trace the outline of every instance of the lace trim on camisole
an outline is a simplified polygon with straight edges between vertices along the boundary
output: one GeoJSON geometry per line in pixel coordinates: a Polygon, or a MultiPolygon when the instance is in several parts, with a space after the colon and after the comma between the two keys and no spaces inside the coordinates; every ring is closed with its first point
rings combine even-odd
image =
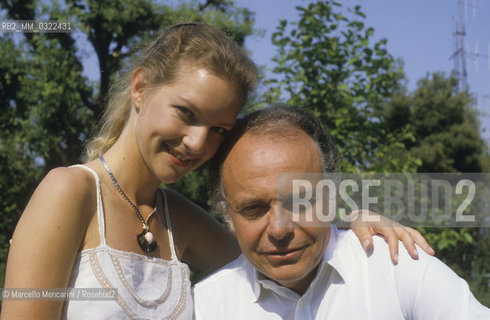
{"type": "Polygon", "coordinates": [[[100,185],[100,181],[95,171],[83,165],[75,165],[89,171],[93,174],[96,181],[97,189],[97,211],[100,241],[100,246],[80,251],[77,262],[87,256],[93,274],[102,288],[109,289],[117,287],[114,281],[122,283],[126,292],[119,292],[122,288],[117,288],[119,293],[115,299],[117,303],[127,316],[133,319],[145,319],[134,311],[134,302],[145,308],[154,309],[163,304],[171,297],[175,298],[176,292],[171,288],[180,287],[179,297],[177,302],[171,312],[162,312],[166,315],[161,319],[178,319],[182,314],[186,307],[190,299],[191,305],[187,307],[192,310],[192,298],[190,298],[190,289],[189,272],[188,266],[178,260],[175,250],[166,195],[163,191],[158,193],[163,197],[158,203],[164,202],[164,211],[167,224],[168,234],[171,253],[171,260],[167,260],[155,257],[151,257],[133,252],[128,252],[115,249],[108,246],[105,235],[105,226],[104,215],[100,185]],[[158,265],[162,265],[168,268],[165,288],[159,296],[153,299],[148,299],[141,296],[136,292],[124,272],[120,258],[125,262],[132,262],[144,264],[154,263],[158,265]],[[112,282],[104,270],[108,268],[109,260],[110,260],[111,267],[117,276],[112,282]],[[105,264],[100,262],[100,258],[103,258],[105,264]],[[128,299],[130,295],[133,304],[128,299]],[[125,300],[123,296],[127,296],[125,300]]]}

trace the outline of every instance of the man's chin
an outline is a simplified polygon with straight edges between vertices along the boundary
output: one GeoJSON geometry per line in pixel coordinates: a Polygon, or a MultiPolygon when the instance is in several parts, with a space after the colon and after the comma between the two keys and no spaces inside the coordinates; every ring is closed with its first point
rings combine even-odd
{"type": "Polygon", "coordinates": [[[307,277],[307,275],[312,271],[300,267],[295,264],[291,264],[289,265],[283,265],[279,267],[273,268],[273,270],[268,270],[265,272],[260,272],[261,277],[258,278],[271,280],[286,287],[289,287],[293,285],[298,282],[300,282],[307,277]]]}

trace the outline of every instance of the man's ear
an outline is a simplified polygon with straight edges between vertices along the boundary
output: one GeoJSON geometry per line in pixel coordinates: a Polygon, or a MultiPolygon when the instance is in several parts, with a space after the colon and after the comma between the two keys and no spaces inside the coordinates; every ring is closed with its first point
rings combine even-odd
{"type": "Polygon", "coordinates": [[[140,110],[143,100],[144,92],[147,88],[147,77],[145,69],[142,67],[137,67],[133,72],[131,82],[131,100],[133,105],[135,106],[136,110],[140,110]]]}
{"type": "MultiPolygon", "coordinates": [[[[227,212],[224,216],[223,214],[223,219],[228,228],[230,232],[236,236],[234,226],[229,212],[227,212]]],[[[228,210],[227,206],[226,208],[225,206],[225,210],[228,210]]]]}

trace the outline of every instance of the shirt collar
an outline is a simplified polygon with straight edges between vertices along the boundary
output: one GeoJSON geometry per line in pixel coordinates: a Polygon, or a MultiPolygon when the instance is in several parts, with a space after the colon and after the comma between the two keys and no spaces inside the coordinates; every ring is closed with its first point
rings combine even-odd
{"type": "Polygon", "coordinates": [[[342,262],[340,250],[338,250],[338,241],[339,233],[336,225],[332,224],[330,228],[330,235],[329,242],[324,254],[322,262],[330,265],[337,272],[344,282],[346,281],[347,271],[345,267],[342,262]]]}
{"type": "Polygon", "coordinates": [[[260,296],[261,288],[261,284],[259,283],[259,279],[258,277],[259,275],[257,271],[253,265],[252,266],[252,273],[253,271],[252,277],[250,282],[253,286],[253,292],[255,297],[254,302],[258,302],[260,296]]]}
{"type": "MultiPolygon", "coordinates": [[[[332,224],[330,227],[330,234],[329,241],[318,270],[318,275],[325,276],[329,273],[324,272],[327,267],[330,266],[337,272],[341,279],[341,280],[345,282],[345,271],[343,271],[341,260],[338,253],[338,250],[336,250],[338,238],[338,231],[336,226],[332,224]]],[[[261,279],[259,274],[253,265],[249,264],[251,271],[246,274],[252,287],[255,298],[254,302],[258,302],[260,298],[262,288],[263,289],[268,289],[289,297],[292,293],[297,295],[296,293],[270,280],[261,279]]],[[[317,282],[317,277],[315,277],[312,283],[317,282]]]]}

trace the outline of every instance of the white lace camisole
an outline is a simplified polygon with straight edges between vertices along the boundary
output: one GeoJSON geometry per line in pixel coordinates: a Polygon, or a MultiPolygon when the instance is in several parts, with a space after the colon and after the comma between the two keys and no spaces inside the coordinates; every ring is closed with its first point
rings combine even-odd
{"type": "Polygon", "coordinates": [[[64,304],[62,318],[70,320],[81,319],[192,319],[193,311],[193,304],[188,266],[178,260],[174,246],[166,196],[163,191],[165,216],[168,228],[168,234],[172,258],[168,260],[113,249],[107,245],[105,235],[105,224],[99,178],[94,170],[82,165],[76,165],[91,172],[95,177],[97,188],[97,211],[99,231],[101,242],[98,247],[84,250],[79,253],[75,262],[69,283],[67,288],[89,288],[88,293],[85,298],[79,297],[83,290],[73,290],[79,293],[78,297],[70,297],[64,304]],[[117,296],[113,299],[105,300],[97,299],[97,292],[91,288],[117,288],[117,296]],[[95,291],[95,299],[90,293],[95,291]]]}

